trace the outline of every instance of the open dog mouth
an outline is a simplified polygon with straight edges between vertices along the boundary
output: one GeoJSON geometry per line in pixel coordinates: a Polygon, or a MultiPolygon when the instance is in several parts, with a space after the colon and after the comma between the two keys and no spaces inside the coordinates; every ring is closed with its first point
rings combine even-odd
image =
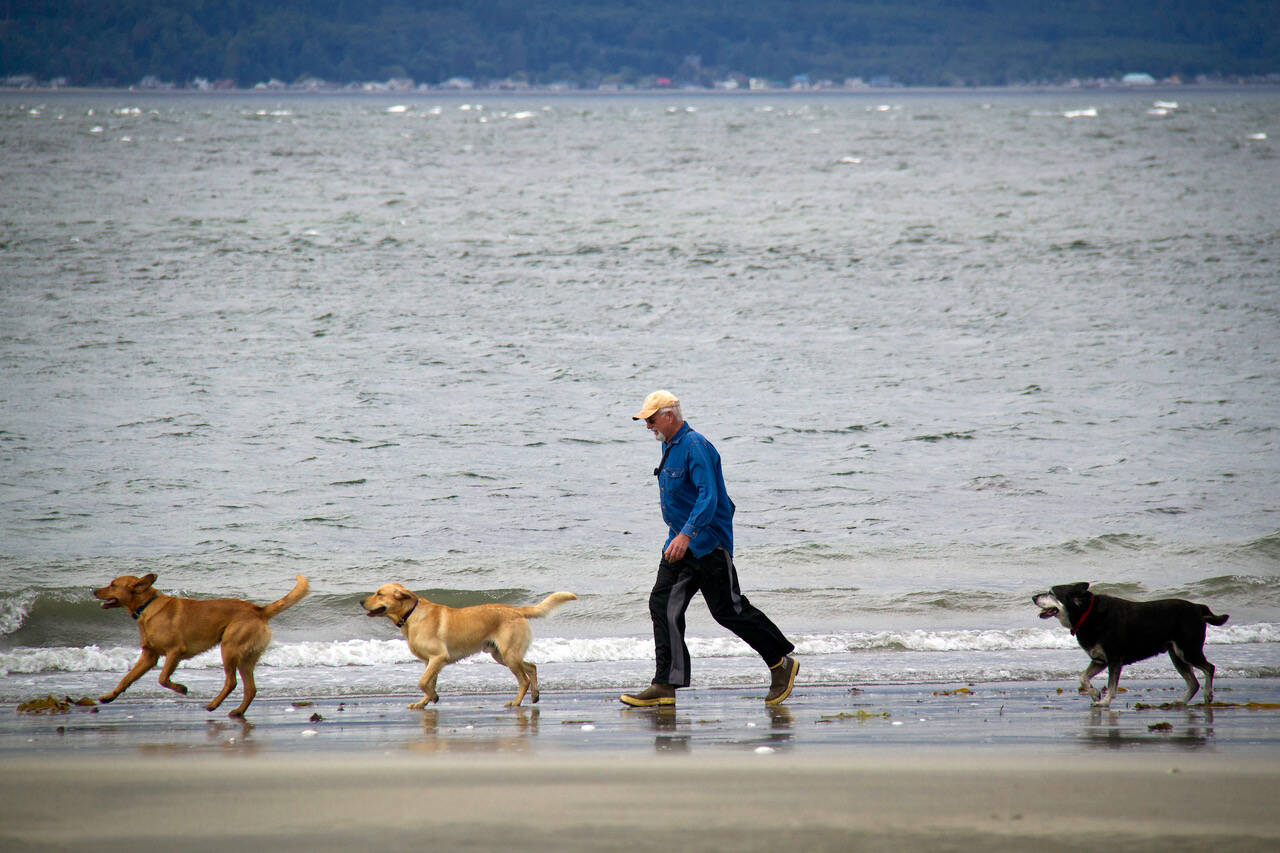
{"type": "Polygon", "coordinates": [[[122,606],[121,605],[118,599],[114,597],[110,597],[102,599],[101,609],[109,609],[122,606]]]}
{"type": "Polygon", "coordinates": [[[380,605],[371,609],[366,608],[366,615],[369,617],[376,617],[385,615],[386,611],[385,605],[380,605]]]}
{"type": "Polygon", "coordinates": [[[1039,618],[1043,620],[1058,617],[1060,613],[1060,602],[1054,595],[1047,593],[1032,596],[1033,603],[1040,609],[1039,618]]]}

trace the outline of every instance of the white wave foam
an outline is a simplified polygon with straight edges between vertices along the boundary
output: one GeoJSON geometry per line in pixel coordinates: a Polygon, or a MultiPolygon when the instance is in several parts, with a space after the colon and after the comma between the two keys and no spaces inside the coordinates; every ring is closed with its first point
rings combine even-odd
{"type": "Polygon", "coordinates": [[[1211,627],[1207,630],[1206,644],[1225,644],[1234,645],[1239,644],[1280,643],[1280,623],[1253,623],[1255,624],[1231,625],[1219,628],[1211,627]]]}
{"type": "MultiPolygon", "coordinates": [[[[1074,649],[1077,641],[1065,630],[1016,629],[1007,631],[983,630],[857,632],[801,635],[795,638],[797,654],[814,657],[874,652],[984,653],[1074,649]]],[[[393,666],[416,662],[403,640],[357,639],[331,642],[317,641],[274,644],[261,659],[262,666],[296,669],[393,666]]],[[[19,648],[0,653],[0,669],[6,673],[124,671],[137,659],[137,648],[120,647],[101,649],[95,645],[85,647],[19,648]]],[[[536,639],[527,657],[534,663],[600,663],[653,660],[653,640],[644,637],[554,638],[536,639]]],[[[1208,629],[1209,645],[1247,645],[1280,643],[1280,623],[1259,623],[1208,629]]],[[[729,635],[705,638],[689,638],[688,645],[694,659],[751,658],[755,653],[738,639],[729,635]]],[[[218,669],[222,663],[215,649],[182,664],[185,668],[218,669]]],[[[462,666],[490,663],[487,654],[459,662],[462,666]]]]}
{"type": "Polygon", "coordinates": [[[0,601],[0,635],[11,634],[21,628],[36,597],[36,593],[32,590],[0,601]]]}
{"type": "Polygon", "coordinates": [[[70,672],[82,672],[127,670],[138,657],[137,649],[114,648],[103,650],[94,645],[85,647],[19,648],[6,652],[0,652],[0,669],[7,675],[18,673],[34,673],[51,671],[70,672]]]}

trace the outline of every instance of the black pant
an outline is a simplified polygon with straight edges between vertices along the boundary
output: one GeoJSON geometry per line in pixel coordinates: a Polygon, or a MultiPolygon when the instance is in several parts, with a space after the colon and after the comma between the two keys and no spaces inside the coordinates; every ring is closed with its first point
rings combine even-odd
{"type": "Polygon", "coordinates": [[[751,605],[741,593],[732,558],[725,549],[719,548],[699,558],[688,553],[678,562],[661,561],[649,601],[655,641],[656,672],[653,682],[685,687],[690,685],[690,660],[685,638],[685,613],[694,595],[701,591],[711,614],[718,623],[731,631],[758,653],[769,667],[794,650],[794,646],[763,612],[751,605]]]}

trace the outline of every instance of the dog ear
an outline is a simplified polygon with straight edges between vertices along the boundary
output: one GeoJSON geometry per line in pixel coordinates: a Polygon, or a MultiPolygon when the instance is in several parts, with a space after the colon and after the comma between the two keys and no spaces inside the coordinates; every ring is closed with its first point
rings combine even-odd
{"type": "Polygon", "coordinates": [[[137,592],[141,592],[152,587],[158,576],[152,572],[137,580],[139,581],[133,585],[133,590],[137,592]]]}
{"type": "Polygon", "coordinates": [[[396,588],[393,592],[394,597],[399,600],[410,600],[415,597],[412,593],[402,588],[396,588]]]}
{"type": "Polygon", "coordinates": [[[1080,594],[1088,590],[1090,585],[1088,582],[1079,582],[1072,584],[1070,588],[1073,593],[1080,594]]]}

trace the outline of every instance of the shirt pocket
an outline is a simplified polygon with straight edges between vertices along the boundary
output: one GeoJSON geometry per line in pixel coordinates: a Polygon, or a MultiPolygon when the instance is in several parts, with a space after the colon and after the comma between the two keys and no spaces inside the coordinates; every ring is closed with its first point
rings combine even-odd
{"type": "Polygon", "coordinates": [[[679,480],[685,477],[686,473],[686,468],[679,468],[665,467],[662,472],[664,477],[673,480],[679,480]]]}

